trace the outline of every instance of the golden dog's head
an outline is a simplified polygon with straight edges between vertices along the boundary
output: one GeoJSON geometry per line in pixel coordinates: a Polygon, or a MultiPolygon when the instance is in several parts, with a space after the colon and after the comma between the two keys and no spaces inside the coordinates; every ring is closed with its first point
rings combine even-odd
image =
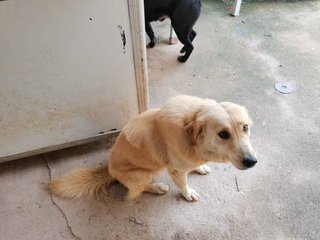
{"type": "Polygon", "coordinates": [[[218,103],[212,100],[207,100],[194,114],[185,125],[185,128],[190,144],[194,146],[195,150],[199,155],[206,160],[221,162],[226,162],[230,161],[236,168],[243,170],[254,166],[257,162],[256,155],[251,144],[249,139],[250,133],[250,128],[252,123],[245,108],[230,102],[226,102],[218,103]]]}

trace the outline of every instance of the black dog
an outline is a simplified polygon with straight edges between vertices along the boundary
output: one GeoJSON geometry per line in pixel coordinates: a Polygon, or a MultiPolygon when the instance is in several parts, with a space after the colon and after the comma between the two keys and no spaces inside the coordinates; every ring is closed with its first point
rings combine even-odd
{"type": "Polygon", "coordinates": [[[192,42],[195,37],[197,33],[192,29],[197,20],[200,14],[201,8],[201,4],[200,0],[144,0],[145,16],[145,22],[146,32],[150,39],[149,47],[151,48],[155,47],[156,39],[150,23],[152,21],[163,20],[167,16],[171,19],[171,23],[176,34],[180,42],[184,45],[180,52],[181,53],[186,53],[183,55],[178,57],[178,61],[182,62],[186,62],[192,52],[194,48],[192,42]]]}

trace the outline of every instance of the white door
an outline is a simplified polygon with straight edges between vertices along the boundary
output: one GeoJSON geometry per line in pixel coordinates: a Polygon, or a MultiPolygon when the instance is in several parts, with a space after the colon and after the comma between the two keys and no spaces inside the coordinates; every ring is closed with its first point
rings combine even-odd
{"type": "Polygon", "coordinates": [[[12,1],[0,1],[0,162],[50,150],[57,149],[91,140],[122,128],[130,118],[146,108],[145,48],[142,15],[143,9],[141,0],[128,1],[124,0],[111,1],[101,0],[82,0],[78,1],[68,0],[55,1],[49,0],[16,0],[12,1]],[[133,61],[140,58],[141,62],[133,61]]]}

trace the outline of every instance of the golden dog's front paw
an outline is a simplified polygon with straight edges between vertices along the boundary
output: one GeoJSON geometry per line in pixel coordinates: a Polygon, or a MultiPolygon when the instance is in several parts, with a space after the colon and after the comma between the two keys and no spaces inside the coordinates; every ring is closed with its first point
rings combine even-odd
{"type": "Polygon", "coordinates": [[[208,165],[204,164],[195,169],[196,172],[202,175],[205,175],[210,173],[211,171],[211,169],[208,165]]]}
{"type": "Polygon", "coordinates": [[[188,202],[189,201],[198,201],[199,199],[199,194],[194,190],[188,187],[186,190],[187,191],[182,192],[182,194],[188,202]]]}

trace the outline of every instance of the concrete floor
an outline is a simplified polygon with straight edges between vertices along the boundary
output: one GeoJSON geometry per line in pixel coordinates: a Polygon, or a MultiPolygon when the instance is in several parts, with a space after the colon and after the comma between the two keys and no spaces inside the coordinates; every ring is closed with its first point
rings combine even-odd
{"type": "Polygon", "coordinates": [[[259,164],[251,170],[241,172],[230,165],[211,164],[212,171],[208,176],[190,175],[189,184],[201,194],[199,202],[191,203],[184,201],[166,173],[159,177],[171,187],[169,193],[163,196],[145,194],[137,201],[129,203],[121,201],[126,189],[119,184],[112,186],[104,201],[82,200],[62,200],[51,196],[46,189],[48,180],[78,167],[93,167],[104,163],[108,156],[108,144],[104,141],[0,165],[0,238],[4,240],[40,240],[74,239],[91,240],[114,239],[320,239],[320,81],[320,2],[259,2],[243,4],[240,17],[234,18],[227,15],[225,4],[219,1],[204,1],[202,14],[195,28],[198,34],[194,42],[195,50],[186,64],[181,64],[176,61],[181,45],[167,46],[168,21],[154,24],[159,43],[156,48],[147,50],[150,75],[150,106],[159,106],[170,96],[181,93],[213,98],[219,101],[228,100],[245,105],[251,114],[254,124],[252,131],[252,142],[259,156],[259,164]],[[279,80],[287,81],[295,86],[295,91],[287,96],[274,90],[274,83],[279,80]],[[237,177],[239,192],[235,183],[237,177]]]}

